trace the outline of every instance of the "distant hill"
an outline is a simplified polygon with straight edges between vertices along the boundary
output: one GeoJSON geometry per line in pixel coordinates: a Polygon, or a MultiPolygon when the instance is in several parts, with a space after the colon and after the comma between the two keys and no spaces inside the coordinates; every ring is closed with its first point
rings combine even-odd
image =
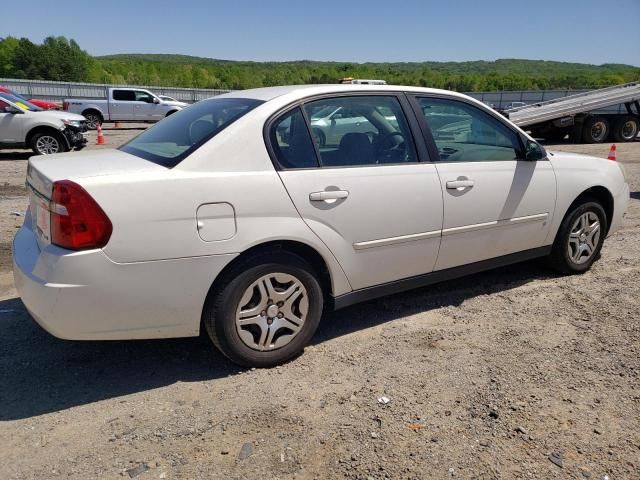
{"type": "Polygon", "coordinates": [[[538,60],[502,59],[494,61],[365,63],[313,61],[306,60],[279,62],[234,61],[173,54],[116,54],[96,58],[109,80],[115,82],[209,88],[246,88],[284,84],[333,83],[344,77],[384,79],[389,83],[452,89],[462,91],[538,89],[594,87],[610,85],[640,80],[640,68],[628,65],[613,64],[595,65],[538,60]]]}
{"type": "Polygon", "coordinates": [[[627,65],[612,64],[594,65],[537,60],[503,59],[494,61],[386,63],[324,62],[305,60],[281,62],[234,61],[173,54],[122,54],[92,57],[75,42],[64,37],[46,37],[42,44],[34,44],[28,38],[0,37],[0,77],[160,86],[235,89],[292,84],[336,83],[340,78],[349,77],[372,79],[383,79],[392,84],[425,86],[462,91],[479,91],[598,87],[640,80],[640,68],[627,65]]]}

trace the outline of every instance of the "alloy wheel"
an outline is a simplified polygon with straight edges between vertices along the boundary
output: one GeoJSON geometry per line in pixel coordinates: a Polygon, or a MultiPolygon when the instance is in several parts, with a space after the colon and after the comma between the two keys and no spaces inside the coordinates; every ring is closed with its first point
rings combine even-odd
{"type": "Polygon", "coordinates": [[[36,148],[39,153],[45,155],[58,153],[60,150],[60,144],[57,138],[47,135],[42,135],[36,142],[36,148]]]}

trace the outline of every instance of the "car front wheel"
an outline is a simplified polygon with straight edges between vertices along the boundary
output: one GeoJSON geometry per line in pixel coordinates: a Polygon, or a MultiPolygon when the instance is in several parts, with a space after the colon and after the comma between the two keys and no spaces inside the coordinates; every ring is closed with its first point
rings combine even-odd
{"type": "Polygon", "coordinates": [[[66,143],[60,134],[49,132],[41,132],[34,135],[31,140],[31,147],[35,154],[40,155],[46,155],[65,152],[68,150],[66,143]]]}
{"type": "Polygon", "coordinates": [[[554,243],[550,259],[551,266],[563,273],[567,274],[582,273],[588,270],[598,257],[604,241],[608,227],[606,214],[601,204],[596,199],[587,199],[582,203],[573,207],[563,220],[554,243]]]}
{"type": "Polygon", "coordinates": [[[217,287],[210,292],[203,313],[203,322],[207,332],[218,349],[232,361],[242,366],[259,367],[271,367],[285,362],[302,352],[317,328],[322,314],[323,294],[314,269],[302,258],[292,253],[274,251],[257,254],[242,261],[225,274],[217,287]]]}

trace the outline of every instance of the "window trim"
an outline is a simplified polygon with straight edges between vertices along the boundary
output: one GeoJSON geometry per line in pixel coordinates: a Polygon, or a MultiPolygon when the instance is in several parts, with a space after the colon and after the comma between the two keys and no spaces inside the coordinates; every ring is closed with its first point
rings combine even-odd
{"type": "MultiPolygon", "coordinates": [[[[525,157],[525,148],[522,133],[505,121],[504,117],[494,111],[476,104],[472,101],[466,98],[444,94],[425,92],[407,92],[407,96],[416,117],[432,158],[438,163],[469,163],[469,161],[442,160],[431,130],[421,109],[418,98],[429,98],[459,102],[481,111],[494,119],[515,135],[519,145],[518,158],[510,161],[528,161],[525,157]]],[[[500,161],[506,160],[478,160],[473,163],[500,161]]]]}
{"type": "Polygon", "coordinates": [[[425,143],[423,135],[419,125],[419,121],[412,106],[407,98],[407,92],[401,91],[386,91],[375,90],[371,91],[361,91],[333,92],[313,95],[298,99],[278,109],[267,118],[263,127],[263,139],[272,163],[276,171],[291,171],[319,169],[366,168],[391,166],[414,165],[422,163],[433,163],[431,154],[425,143]],[[417,159],[412,162],[391,163],[360,165],[330,166],[323,166],[318,147],[313,139],[309,118],[304,108],[305,104],[319,100],[343,97],[354,97],[357,96],[378,96],[393,97],[398,100],[401,110],[405,117],[414,146],[417,159]],[[277,158],[277,154],[271,142],[271,132],[278,120],[284,115],[298,107],[301,109],[308,131],[316,152],[318,167],[282,168],[277,158]]]}

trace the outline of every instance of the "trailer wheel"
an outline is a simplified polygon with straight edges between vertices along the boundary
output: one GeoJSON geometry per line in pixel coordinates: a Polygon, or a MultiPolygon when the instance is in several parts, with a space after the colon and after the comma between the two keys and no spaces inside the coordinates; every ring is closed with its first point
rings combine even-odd
{"type": "Polygon", "coordinates": [[[584,121],[583,128],[583,142],[591,144],[604,142],[610,131],[610,126],[608,120],[604,117],[590,117],[584,121]]]}
{"type": "Polygon", "coordinates": [[[633,116],[624,116],[618,119],[613,128],[613,139],[617,142],[627,142],[634,141],[638,135],[639,129],[639,122],[637,118],[633,116]]]}

